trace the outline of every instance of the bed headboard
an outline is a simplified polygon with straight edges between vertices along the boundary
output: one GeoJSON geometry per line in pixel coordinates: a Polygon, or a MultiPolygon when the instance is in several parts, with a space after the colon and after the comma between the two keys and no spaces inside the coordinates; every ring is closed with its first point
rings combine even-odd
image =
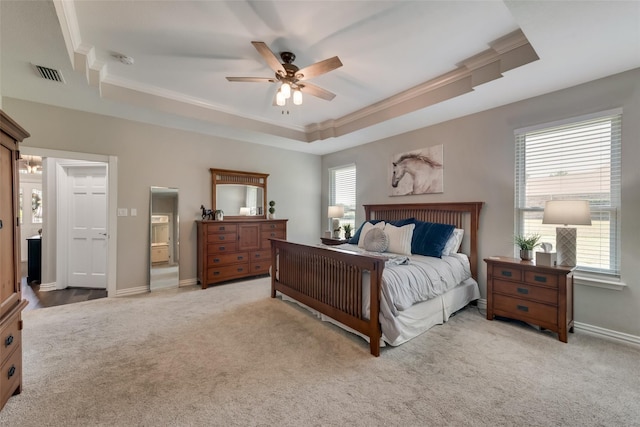
{"type": "Polygon", "coordinates": [[[478,263],[478,241],[479,217],[483,202],[453,202],[451,203],[429,203],[364,205],[366,220],[383,220],[388,221],[409,218],[414,218],[421,221],[434,222],[453,225],[457,228],[465,229],[465,239],[468,239],[468,251],[472,276],[477,281],[478,263]]]}

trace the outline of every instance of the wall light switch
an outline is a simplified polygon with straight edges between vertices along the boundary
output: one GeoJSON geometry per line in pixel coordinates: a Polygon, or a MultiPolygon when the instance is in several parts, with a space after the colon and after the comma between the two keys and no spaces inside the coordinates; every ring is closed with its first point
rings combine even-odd
{"type": "Polygon", "coordinates": [[[117,212],[117,216],[128,216],[128,209],[126,208],[118,208],[117,212]]]}
{"type": "Polygon", "coordinates": [[[133,216],[137,216],[137,209],[135,208],[131,208],[130,215],[133,216]]]}

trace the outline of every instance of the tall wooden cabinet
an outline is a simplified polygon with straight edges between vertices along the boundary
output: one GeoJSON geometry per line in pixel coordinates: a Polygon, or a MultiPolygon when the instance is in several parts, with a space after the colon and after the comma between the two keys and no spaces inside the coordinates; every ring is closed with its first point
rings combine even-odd
{"type": "Polygon", "coordinates": [[[18,169],[17,161],[19,156],[18,143],[30,135],[0,109],[0,410],[12,395],[20,393],[22,381],[22,362],[21,331],[22,327],[21,312],[27,304],[27,300],[22,300],[20,284],[21,280],[20,265],[20,238],[18,213],[19,199],[18,169]]]}
{"type": "Polygon", "coordinates": [[[268,274],[270,265],[270,238],[286,239],[286,219],[278,220],[255,219],[211,221],[209,220],[197,221],[198,258],[197,263],[198,280],[204,290],[209,285],[233,279],[268,274]]]}

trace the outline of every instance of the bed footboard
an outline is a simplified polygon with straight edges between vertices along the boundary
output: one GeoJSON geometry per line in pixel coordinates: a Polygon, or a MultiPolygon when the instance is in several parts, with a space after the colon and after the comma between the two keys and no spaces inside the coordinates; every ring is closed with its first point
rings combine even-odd
{"type": "Polygon", "coordinates": [[[369,337],[371,354],[379,357],[380,351],[381,328],[379,321],[379,302],[384,259],[352,253],[340,249],[317,247],[294,243],[279,239],[271,239],[271,295],[274,299],[277,291],[294,299],[369,337]],[[370,279],[368,319],[364,310],[363,275],[368,270],[370,279]]]}

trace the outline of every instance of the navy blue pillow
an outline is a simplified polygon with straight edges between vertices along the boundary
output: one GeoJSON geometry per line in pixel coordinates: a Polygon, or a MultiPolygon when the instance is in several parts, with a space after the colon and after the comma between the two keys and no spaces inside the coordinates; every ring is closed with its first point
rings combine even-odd
{"type": "Polygon", "coordinates": [[[356,232],[351,238],[348,242],[350,244],[358,244],[360,237],[361,231],[363,227],[366,222],[370,222],[373,225],[383,221],[381,220],[369,220],[371,221],[367,221],[360,226],[356,232]]]}
{"type": "Polygon", "coordinates": [[[445,224],[435,223],[419,221],[415,221],[415,226],[412,238],[411,251],[414,254],[436,257],[441,258],[443,249],[454,230],[456,226],[445,224]]]}

